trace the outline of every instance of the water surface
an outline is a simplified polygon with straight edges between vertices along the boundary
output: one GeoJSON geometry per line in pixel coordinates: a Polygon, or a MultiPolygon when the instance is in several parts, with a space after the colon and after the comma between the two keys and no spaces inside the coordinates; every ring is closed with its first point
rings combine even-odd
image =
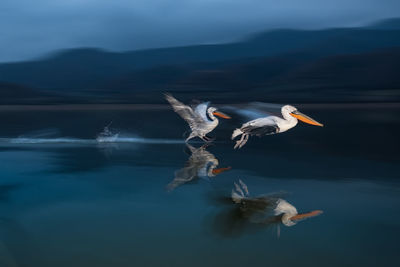
{"type": "Polygon", "coordinates": [[[0,135],[0,266],[292,266],[359,266],[394,265],[397,261],[397,247],[400,231],[399,141],[400,123],[398,107],[320,107],[304,106],[302,111],[325,124],[324,128],[300,125],[286,133],[259,139],[254,137],[242,150],[232,150],[234,143],[229,140],[230,131],[238,124],[239,120],[223,121],[214,134],[218,140],[214,145],[201,149],[202,142],[193,142],[189,148],[182,141],[185,125],[178,116],[165,108],[115,109],[4,110],[0,111],[0,118],[3,122],[0,135]],[[285,200],[301,213],[322,209],[322,214],[287,227],[278,217],[266,223],[261,223],[243,215],[241,208],[230,199],[231,191],[239,179],[246,184],[251,196],[268,195],[285,200]],[[96,134],[111,120],[124,139],[117,143],[99,144],[95,141],[96,134]],[[213,164],[222,169],[214,175],[208,175],[207,169],[213,164]]]}

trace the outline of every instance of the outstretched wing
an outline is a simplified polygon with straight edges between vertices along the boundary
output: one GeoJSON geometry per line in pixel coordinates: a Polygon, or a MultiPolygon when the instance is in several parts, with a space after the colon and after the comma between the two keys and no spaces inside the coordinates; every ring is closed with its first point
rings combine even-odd
{"type": "Polygon", "coordinates": [[[170,103],[174,111],[180,115],[189,125],[192,130],[197,129],[200,124],[205,122],[204,121],[198,114],[196,114],[190,106],[184,104],[176,99],[171,95],[169,94],[165,94],[165,96],[166,100],[170,103]]]}

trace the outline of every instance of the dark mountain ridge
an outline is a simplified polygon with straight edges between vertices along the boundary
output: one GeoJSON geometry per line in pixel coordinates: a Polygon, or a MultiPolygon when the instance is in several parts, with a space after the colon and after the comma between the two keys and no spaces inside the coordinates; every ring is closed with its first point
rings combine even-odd
{"type": "MultiPolygon", "coordinates": [[[[249,101],[285,102],[290,101],[312,102],[316,101],[329,102],[357,102],[368,101],[373,102],[400,101],[400,47],[386,50],[356,54],[332,56],[321,58],[315,60],[301,54],[292,55],[284,57],[266,58],[222,66],[211,66],[207,68],[201,65],[190,65],[184,68],[172,67],[164,67],[132,73],[121,80],[110,82],[110,85],[115,85],[113,92],[121,99],[139,100],[138,96],[151,99],[160,98],[160,92],[168,91],[178,95],[183,99],[189,100],[193,97],[201,98],[205,93],[208,98],[223,102],[223,100],[232,102],[249,101]]],[[[104,90],[111,91],[111,87],[104,90]]]]}
{"type": "MultiPolygon", "coordinates": [[[[39,94],[43,93],[60,96],[73,96],[70,101],[111,102],[155,102],[155,96],[167,90],[185,94],[193,94],[205,92],[212,98],[219,99],[222,93],[225,97],[233,99],[243,94],[247,96],[250,89],[256,97],[271,98],[309,99],[316,96],[318,91],[325,95],[324,99],[340,101],[354,99],[354,95],[348,93],[355,90],[359,100],[359,90],[390,90],[386,97],[366,98],[372,101],[390,100],[393,92],[397,96],[398,82],[398,66],[394,61],[399,59],[398,51],[396,47],[400,47],[400,28],[396,26],[400,19],[382,22],[361,28],[348,28],[317,30],[278,30],[261,33],[238,43],[153,49],[125,52],[110,52],[99,49],[85,48],[62,51],[34,61],[0,64],[0,81],[9,84],[19,84],[21,88],[30,88],[39,94]],[[336,95],[331,99],[328,95],[336,95]],[[339,96],[333,92],[340,92],[339,96]]],[[[9,86],[3,86],[1,90],[8,90],[9,86]]]]}
{"type": "Polygon", "coordinates": [[[316,57],[321,57],[331,55],[357,53],[388,47],[400,46],[400,30],[378,30],[366,28],[350,28],[348,29],[333,29],[312,31],[292,30],[280,30],[263,33],[242,42],[229,44],[209,45],[156,49],[127,52],[111,52],[95,49],[77,49],[61,52],[44,59],[29,62],[11,63],[0,64],[0,80],[40,88],[59,90],[70,90],[77,91],[97,88],[107,80],[121,76],[134,71],[152,68],[165,65],[177,65],[198,62],[217,62],[250,58],[255,57],[274,57],[289,53],[307,53],[316,57]]]}

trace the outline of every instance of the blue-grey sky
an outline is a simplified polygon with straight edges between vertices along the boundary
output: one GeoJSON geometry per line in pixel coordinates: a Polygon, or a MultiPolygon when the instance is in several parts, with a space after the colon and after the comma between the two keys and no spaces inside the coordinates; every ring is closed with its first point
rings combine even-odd
{"type": "Polygon", "coordinates": [[[200,0],[0,0],[0,62],[24,60],[37,57],[58,49],[81,47],[98,47],[116,51],[194,44],[215,43],[230,41],[240,38],[250,33],[282,27],[301,28],[319,28],[337,26],[358,26],[377,20],[392,17],[400,17],[400,0],[394,0],[200,0]]]}

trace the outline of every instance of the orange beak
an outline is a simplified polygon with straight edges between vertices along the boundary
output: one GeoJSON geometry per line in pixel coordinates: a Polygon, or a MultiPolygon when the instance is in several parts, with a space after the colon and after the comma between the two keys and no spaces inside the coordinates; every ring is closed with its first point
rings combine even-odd
{"type": "Polygon", "coordinates": [[[231,169],[231,167],[227,167],[225,168],[220,168],[212,170],[212,172],[215,176],[216,175],[220,174],[231,169]]]}
{"type": "Polygon", "coordinates": [[[308,218],[317,216],[323,213],[323,211],[321,210],[316,210],[306,213],[296,215],[290,218],[290,220],[294,221],[298,220],[302,220],[308,218]]]}
{"type": "Polygon", "coordinates": [[[307,116],[298,111],[293,111],[295,112],[290,113],[290,115],[308,124],[314,125],[323,127],[322,126],[324,125],[307,116]]]}
{"type": "Polygon", "coordinates": [[[218,111],[214,111],[213,114],[213,115],[226,119],[231,119],[231,117],[223,113],[218,111]]]}

